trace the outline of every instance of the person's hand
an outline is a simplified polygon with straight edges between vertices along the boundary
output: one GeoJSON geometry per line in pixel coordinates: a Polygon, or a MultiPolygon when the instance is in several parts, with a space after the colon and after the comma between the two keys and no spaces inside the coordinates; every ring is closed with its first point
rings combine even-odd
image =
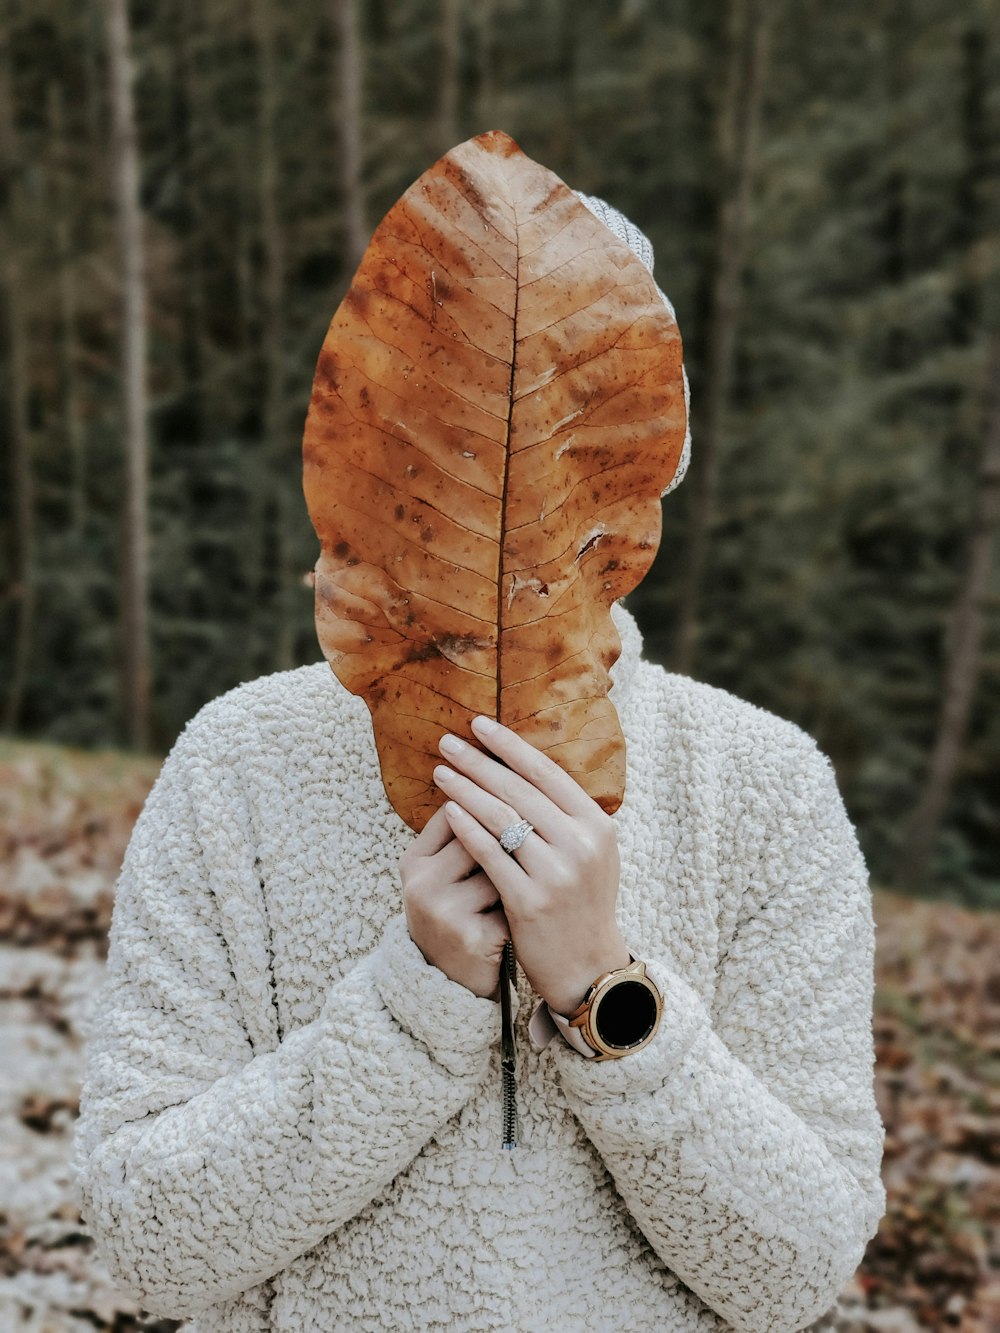
{"type": "Polygon", "coordinates": [[[448,762],[434,770],[435,782],[450,799],[443,808],[451,828],[472,862],[479,865],[499,894],[518,960],[535,991],[556,1011],[568,1015],[579,1005],[592,981],[603,972],[628,965],[631,956],[616,924],[615,907],[621,873],[615,823],[554,761],[506,727],[483,717],[472,721],[473,732],[503,763],[456,737],[444,736],[439,749],[448,762]],[[502,830],[524,817],[535,829],[512,855],[504,851],[497,840],[502,830]]]}
{"type": "Polygon", "coordinates": [[[499,999],[499,970],[504,945],[511,933],[497,890],[460,841],[455,838],[442,809],[438,809],[399,859],[399,870],[408,930],[427,961],[482,998],[499,999]]]}

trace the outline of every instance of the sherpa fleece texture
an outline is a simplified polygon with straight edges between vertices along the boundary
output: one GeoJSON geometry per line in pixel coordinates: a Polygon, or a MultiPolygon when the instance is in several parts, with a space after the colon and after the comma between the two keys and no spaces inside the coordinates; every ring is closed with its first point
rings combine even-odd
{"type": "Polygon", "coordinates": [[[746,701],[641,660],[641,636],[629,611],[613,608],[624,643],[611,690],[627,740],[627,792],[616,818],[623,866],[617,913],[623,936],[665,995],[664,1021],[650,1046],[618,1061],[589,1062],[560,1039],[536,1052],[524,1030],[536,998],[519,968],[515,1022],[521,1143],[503,1150],[499,1003],[478,997],[426,961],[405,927],[396,863],[413,836],[384,797],[367,706],[341,686],[325,661],[244,684],[203,707],[176,742],[136,824],[117,887],[107,972],[89,1045],[73,1161],[85,1219],[117,1284],[154,1314],[193,1317],[197,1333],[254,1330],[508,1330],[571,1333],[588,1329],[797,1331],[827,1311],[856,1268],[886,1206],[880,1171],[884,1133],[873,1095],[873,922],[866,866],[829,760],[804,730],[746,701]]]}

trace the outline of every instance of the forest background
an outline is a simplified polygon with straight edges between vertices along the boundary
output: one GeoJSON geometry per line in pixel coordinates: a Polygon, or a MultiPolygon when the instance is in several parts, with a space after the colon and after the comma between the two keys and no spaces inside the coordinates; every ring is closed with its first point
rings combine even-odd
{"type": "Polygon", "coordinates": [[[475,133],[500,128],[573,187],[608,199],[647,232],[656,249],[656,277],[677,311],[691,387],[692,463],[683,484],[663,502],[663,542],[653,570],[629,598],[652,658],[800,723],[830,756],[871,870],[876,923],[875,1080],[885,1140],[886,1215],[827,1333],[1000,1328],[1000,1253],[996,1223],[1000,1096],[1000,622],[995,531],[1000,523],[1000,8],[986,0],[362,0],[1,0],[0,22],[0,733],[0,1326],[34,1333],[174,1329],[174,1320],[149,1321],[113,1287],[80,1220],[67,1171],[83,1044],[103,968],[116,874],[134,821],[169,745],[204,701],[256,675],[320,659],[308,575],[319,551],[301,492],[301,438],[319,347],[374,226],[439,154],[475,133]]]}
{"type": "Polygon", "coordinates": [[[129,746],[162,754],[203,702],[245,679],[320,658],[307,577],[318,551],[301,492],[301,435],[319,346],[374,225],[438,154],[474,133],[500,127],[574,187],[607,198],[650,235],[658,280],[677,310],[691,385],[693,456],[686,482],[665,500],[663,542],[653,571],[629,599],[653,658],[799,722],[830,755],[876,881],[974,906],[1000,905],[1000,626],[994,533],[1000,516],[1000,48],[996,8],[985,0],[842,0],[835,4],[765,0],[698,5],[685,0],[368,0],[364,5],[174,0],[95,6],[72,0],[10,1],[0,36],[0,202],[4,227],[0,301],[0,426],[4,436],[0,523],[0,721],[8,734],[86,747],[129,746]]]}

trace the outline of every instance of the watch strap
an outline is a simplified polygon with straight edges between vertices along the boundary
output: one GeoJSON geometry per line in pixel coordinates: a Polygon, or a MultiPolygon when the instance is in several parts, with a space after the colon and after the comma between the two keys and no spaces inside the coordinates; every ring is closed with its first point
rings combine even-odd
{"type": "Polygon", "coordinates": [[[566,1017],[547,1006],[550,1016],[558,1029],[569,1045],[587,1058],[595,1058],[598,1053],[585,1039],[579,1027],[572,1026],[566,1017]]]}

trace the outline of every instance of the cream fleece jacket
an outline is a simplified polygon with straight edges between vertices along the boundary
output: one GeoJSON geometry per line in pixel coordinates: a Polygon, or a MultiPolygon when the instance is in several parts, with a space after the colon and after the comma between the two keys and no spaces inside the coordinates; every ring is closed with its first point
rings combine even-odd
{"type": "Polygon", "coordinates": [[[728,693],[646,663],[634,617],[614,607],[623,642],[612,693],[627,741],[627,792],[616,818],[623,866],[617,913],[624,939],[664,993],[664,1019],[651,1045],[618,1061],[590,1062],[560,1039],[535,1050],[525,1030],[537,998],[519,969],[515,1014],[521,1135],[515,1151],[501,1148],[500,1004],[478,997],[427,962],[407,932],[396,868],[411,835],[383,794],[367,706],[340,685],[324,662],[250,681],[206,705],[179,736],[137,822],[118,882],[107,970],[88,1047],[73,1165],[85,1219],[117,1284],[154,1314],[192,1317],[196,1333],[260,1330],[658,1330],[798,1331],[824,1313],[853,1273],[885,1209],[880,1169],[884,1132],[874,1099],[872,1025],[874,930],[866,866],[829,760],[801,728],[728,693]]]}

